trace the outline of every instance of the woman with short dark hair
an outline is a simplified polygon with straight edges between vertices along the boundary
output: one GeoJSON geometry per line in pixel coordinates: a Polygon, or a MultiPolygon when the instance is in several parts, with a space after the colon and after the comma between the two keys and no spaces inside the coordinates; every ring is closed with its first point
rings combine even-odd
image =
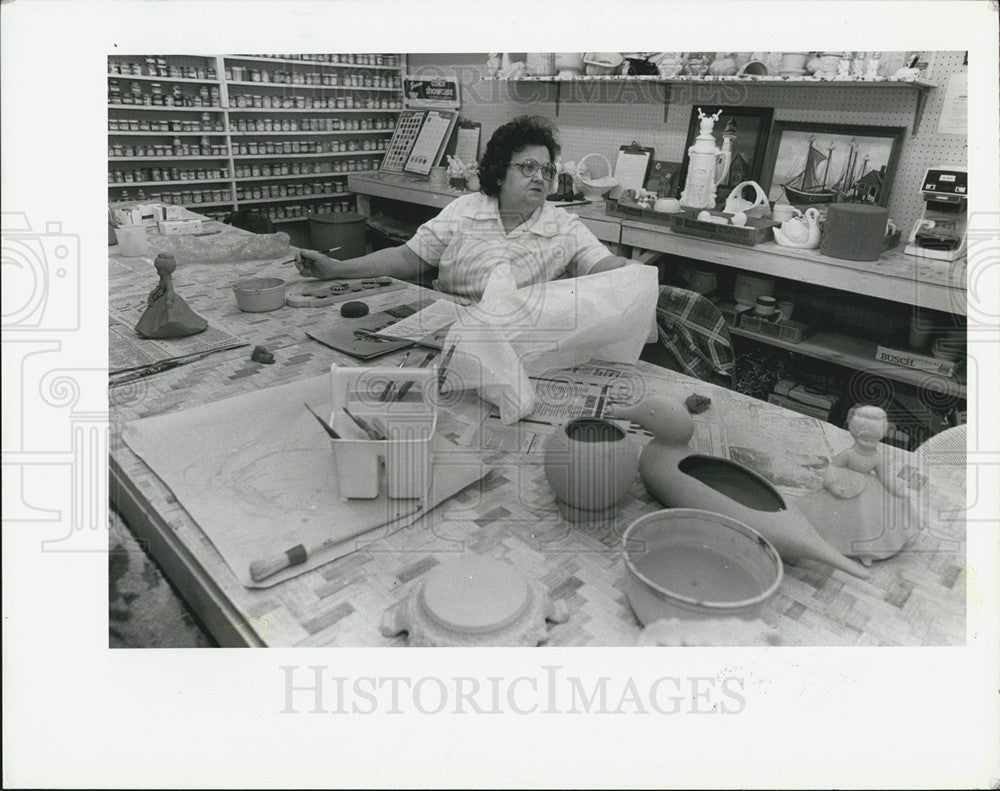
{"type": "Polygon", "coordinates": [[[478,301],[493,270],[502,262],[511,265],[518,287],[565,277],[591,274],[617,268],[628,261],[612,254],[575,215],[546,201],[557,171],[554,161],[560,150],[550,123],[545,118],[522,116],[498,128],[488,142],[480,164],[480,192],[457,197],[434,218],[423,224],[406,244],[345,261],[335,260],[311,250],[298,251],[296,264],[301,274],[322,279],[367,277],[385,275],[411,279],[430,269],[437,269],[435,288],[467,301],[478,301]]]}

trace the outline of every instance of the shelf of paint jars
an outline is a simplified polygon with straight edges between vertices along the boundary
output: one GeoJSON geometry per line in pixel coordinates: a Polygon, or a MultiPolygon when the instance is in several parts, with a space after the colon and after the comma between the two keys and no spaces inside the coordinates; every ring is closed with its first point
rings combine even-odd
{"type": "Polygon", "coordinates": [[[238,159],[242,161],[249,160],[265,160],[279,158],[294,158],[307,159],[321,157],[336,157],[349,156],[357,153],[374,154],[384,154],[385,150],[371,150],[363,152],[328,152],[306,153],[293,154],[284,152],[280,153],[249,155],[234,155],[234,159],[238,159]]]}
{"type": "Polygon", "coordinates": [[[360,73],[340,74],[336,72],[329,73],[271,72],[254,72],[261,75],[262,79],[254,80],[227,78],[226,84],[230,86],[246,86],[270,88],[307,88],[317,90],[367,89],[371,90],[398,91],[402,90],[402,79],[400,75],[387,73],[360,73]]]}
{"type": "Polygon", "coordinates": [[[235,180],[252,179],[284,179],[321,174],[348,175],[353,172],[361,172],[377,169],[382,162],[379,158],[374,157],[366,159],[321,161],[311,162],[267,162],[259,164],[234,165],[235,180]]]}
{"type": "Polygon", "coordinates": [[[126,173],[122,172],[123,179],[118,181],[116,172],[114,181],[109,180],[108,188],[123,188],[175,186],[185,186],[193,184],[205,184],[222,183],[229,184],[231,180],[227,178],[206,178],[162,179],[137,179],[134,174],[131,181],[123,177],[126,173]]]}
{"type": "Polygon", "coordinates": [[[145,168],[126,170],[114,170],[108,172],[108,185],[137,184],[182,184],[195,181],[200,182],[231,182],[228,166],[224,168],[206,169],[154,168],[145,168]]]}
{"type": "Polygon", "coordinates": [[[361,132],[366,133],[395,130],[396,119],[389,117],[363,118],[341,118],[337,117],[309,118],[286,117],[282,119],[262,118],[245,118],[241,117],[233,120],[230,126],[230,134],[283,135],[292,132],[304,132],[327,135],[343,135],[361,132]]]}
{"type": "Polygon", "coordinates": [[[219,80],[214,77],[191,78],[181,77],[152,76],[143,74],[127,74],[109,71],[108,78],[125,81],[148,82],[152,83],[156,82],[188,84],[196,84],[219,85],[219,80]]]}
{"type": "Polygon", "coordinates": [[[356,205],[353,199],[341,201],[310,204],[302,204],[278,205],[268,211],[270,217],[274,223],[289,222],[307,219],[309,214],[316,214],[341,213],[355,210],[356,205]]]}
{"type": "Polygon", "coordinates": [[[332,108],[318,107],[309,108],[261,107],[243,107],[233,106],[219,109],[227,109],[229,113],[256,113],[260,114],[281,113],[289,114],[298,113],[304,114],[317,113],[327,113],[334,109],[339,113],[399,113],[401,108],[398,100],[393,100],[396,105],[395,107],[374,107],[342,108],[336,107],[332,108]]]}
{"type": "Polygon", "coordinates": [[[261,198],[241,196],[237,195],[237,200],[240,205],[257,204],[268,204],[287,203],[290,198],[324,199],[348,197],[346,193],[315,193],[311,195],[280,196],[276,197],[261,198]]]}
{"type": "Polygon", "coordinates": [[[271,55],[228,55],[224,56],[226,62],[277,64],[287,64],[295,66],[312,66],[346,68],[353,68],[359,66],[376,69],[399,69],[402,65],[402,59],[400,55],[394,53],[386,54],[364,54],[271,55]]]}
{"type": "MultiPolygon", "coordinates": [[[[226,130],[224,121],[221,117],[213,118],[211,112],[203,112],[201,120],[130,118],[108,118],[108,132],[115,134],[162,134],[167,133],[189,135],[209,134],[217,136],[225,136],[226,130]]],[[[154,109],[158,110],[163,108],[141,106],[136,106],[127,109],[139,110],[154,109]]]]}
{"type": "Polygon", "coordinates": [[[125,79],[108,79],[108,105],[129,105],[183,107],[218,107],[222,102],[219,84],[203,85],[195,92],[193,86],[187,89],[176,83],[165,88],[160,82],[150,82],[147,87],[142,83],[125,79]],[[128,90],[123,89],[121,82],[130,82],[128,90]]]}
{"type": "Polygon", "coordinates": [[[164,56],[143,56],[141,61],[134,60],[139,56],[110,56],[108,60],[108,70],[109,76],[135,77],[153,79],[193,81],[201,82],[206,81],[218,82],[218,76],[215,64],[215,57],[183,56],[170,56],[170,62],[164,56]]]}
{"type": "Polygon", "coordinates": [[[151,104],[137,103],[124,103],[118,104],[109,102],[107,109],[112,110],[150,111],[155,112],[200,112],[204,113],[206,111],[221,112],[229,108],[219,106],[190,106],[170,105],[164,106],[151,104]]]}
{"type": "Polygon", "coordinates": [[[271,155],[310,155],[326,153],[336,154],[351,153],[378,153],[386,151],[391,138],[386,137],[381,139],[345,140],[337,140],[251,141],[232,142],[232,155],[243,158],[248,156],[271,155]]]}
{"type": "Polygon", "coordinates": [[[379,98],[368,96],[367,98],[357,97],[351,94],[335,96],[305,96],[300,94],[275,96],[264,94],[236,94],[229,96],[229,107],[230,111],[247,109],[277,111],[328,110],[384,110],[401,109],[402,103],[400,96],[383,97],[379,98]]]}
{"type": "Polygon", "coordinates": [[[140,142],[134,143],[114,143],[109,146],[109,157],[183,157],[187,158],[200,157],[229,157],[229,146],[224,143],[213,143],[208,135],[203,135],[198,142],[188,142],[176,136],[169,144],[165,143],[140,142]]]}
{"type": "Polygon", "coordinates": [[[347,190],[345,182],[338,182],[325,180],[293,184],[259,184],[253,187],[240,185],[236,190],[237,199],[241,201],[247,200],[262,201],[277,201],[291,197],[336,196],[354,194],[347,190]]]}
{"type": "Polygon", "coordinates": [[[124,190],[117,199],[111,201],[112,205],[143,201],[176,205],[193,205],[212,206],[233,205],[232,197],[229,190],[195,190],[148,192],[138,188],[133,194],[124,190]]]}

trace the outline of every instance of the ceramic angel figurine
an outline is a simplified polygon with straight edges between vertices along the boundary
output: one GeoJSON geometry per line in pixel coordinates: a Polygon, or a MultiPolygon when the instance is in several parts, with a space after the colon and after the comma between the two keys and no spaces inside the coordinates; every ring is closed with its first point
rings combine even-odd
{"type": "Polygon", "coordinates": [[[172,282],[172,275],[177,265],[173,255],[166,253],[162,253],[157,256],[154,265],[159,276],[159,283],[150,293],[147,300],[147,307],[134,329],[140,337],[161,339],[183,337],[199,333],[205,330],[208,325],[206,320],[196,314],[181,297],[176,294],[172,282]]]}
{"type": "Polygon", "coordinates": [[[858,558],[865,564],[892,556],[903,548],[911,536],[916,522],[906,489],[889,471],[880,443],[888,428],[887,415],[880,407],[866,405],[853,408],[848,416],[848,427],[855,444],[834,458],[824,475],[822,488],[801,498],[796,504],[822,536],[847,556],[858,558]]]}

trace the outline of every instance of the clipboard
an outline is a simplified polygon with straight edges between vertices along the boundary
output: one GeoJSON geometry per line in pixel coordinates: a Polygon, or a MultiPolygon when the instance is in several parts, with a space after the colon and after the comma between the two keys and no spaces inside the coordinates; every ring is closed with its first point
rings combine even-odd
{"type": "Polygon", "coordinates": [[[621,145],[613,174],[619,184],[610,192],[610,198],[617,199],[623,190],[632,189],[636,190],[643,189],[649,175],[649,171],[654,155],[654,149],[650,147],[642,147],[634,140],[630,145],[621,145]]]}
{"type": "Polygon", "coordinates": [[[481,130],[481,123],[464,119],[459,119],[445,152],[446,156],[450,155],[458,158],[467,165],[478,161],[481,130]]]}

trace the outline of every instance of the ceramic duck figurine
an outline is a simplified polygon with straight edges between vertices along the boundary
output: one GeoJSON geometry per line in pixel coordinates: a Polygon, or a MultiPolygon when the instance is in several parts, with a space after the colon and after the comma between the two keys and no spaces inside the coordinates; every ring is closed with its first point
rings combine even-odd
{"type": "Polygon", "coordinates": [[[732,517],[750,526],[771,542],[785,562],[793,563],[802,557],[818,560],[859,578],[866,579],[871,575],[863,566],[847,558],[827,543],[799,511],[791,507],[770,483],[747,467],[720,457],[691,453],[688,444],[694,433],[694,423],[684,406],[662,396],[651,396],[630,407],[617,407],[614,417],[631,419],[651,432],[655,438],[643,449],[639,463],[640,477],[651,495],[669,508],[698,508],[732,517]]]}
{"type": "Polygon", "coordinates": [[[820,240],[819,212],[815,207],[808,208],[802,218],[794,217],[784,221],[780,228],[776,227],[773,230],[775,241],[781,246],[805,249],[812,249],[818,247],[820,240]]]}
{"type": "Polygon", "coordinates": [[[899,552],[913,536],[917,521],[906,490],[890,473],[879,444],[887,429],[887,415],[880,407],[868,405],[854,407],[848,415],[848,427],[854,439],[854,445],[834,458],[824,475],[824,487],[797,500],[796,505],[827,540],[846,555],[857,558],[867,566],[873,561],[887,558],[899,552]]]}

